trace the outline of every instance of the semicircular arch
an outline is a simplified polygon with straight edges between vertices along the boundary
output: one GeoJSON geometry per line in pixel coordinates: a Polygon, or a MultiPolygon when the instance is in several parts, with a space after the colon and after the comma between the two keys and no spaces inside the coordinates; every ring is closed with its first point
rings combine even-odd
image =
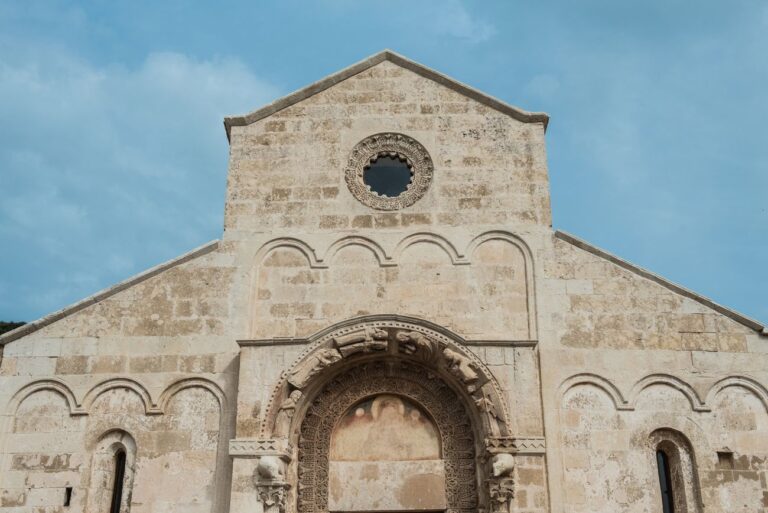
{"type": "Polygon", "coordinates": [[[750,392],[760,400],[768,413],[768,391],[762,384],[751,378],[744,376],[729,376],[718,381],[713,384],[708,391],[706,397],[706,402],[711,408],[716,398],[724,389],[733,387],[742,388],[750,392]]]}
{"type": "Polygon", "coordinates": [[[617,386],[609,380],[601,376],[590,373],[581,373],[572,376],[563,381],[559,388],[559,393],[560,399],[558,403],[562,408],[563,400],[569,391],[578,386],[587,385],[597,388],[606,394],[610,399],[617,410],[626,410],[633,409],[617,386]]]}
{"type": "Polygon", "coordinates": [[[100,382],[89,390],[86,394],[83,400],[83,406],[86,411],[90,412],[93,405],[97,398],[106,392],[113,389],[128,389],[138,395],[142,402],[146,414],[156,414],[161,413],[158,409],[149,391],[139,382],[129,378],[121,377],[119,378],[113,378],[100,382]]]}
{"type": "Polygon", "coordinates": [[[629,402],[634,409],[640,395],[646,389],[654,385],[664,385],[678,391],[684,395],[690,404],[693,411],[702,411],[700,412],[710,411],[710,409],[701,399],[696,391],[691,385],[677,377],[666,374],[651,374],[641,379],[634,385],[630,394],[629,402]]]}
{"type": "Polygon", "coordinates": [[[13,395],[6,408],[7,413],[14,415],[21,403],[29,396],[39,391],[47,390],[55,392],[65,399],[71,415],[85,414],[87,413],[77,399],[74,393],[67,384],[62,381],[54,379],[36,380],[26,385],[20,389],[13,395]]]}
{"type": "Polygon", "coordinates": [[[486,365],[462,344],[462,339],[448,330],[416,318],[393,315],[375,315],[347,320],[323,330],[310,338],[311,345],[298,356],[272,392],[261,427],[262,436],[273,436],[278,413],[287,401],[292,409],[296,406],[289,396],[292,391],[299,390],[306,400],[342,371],[357,365],[380,359],[419,363],[452,387],[463,400],[478,430],[489,436],[509,436],[511,423],[501,386],[486,365]]]}

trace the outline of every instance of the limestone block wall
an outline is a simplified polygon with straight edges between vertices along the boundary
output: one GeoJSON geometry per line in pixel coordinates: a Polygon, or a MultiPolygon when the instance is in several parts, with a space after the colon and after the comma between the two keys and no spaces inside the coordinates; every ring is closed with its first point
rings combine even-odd
{"type": "Polygon", "coordinates": [[[233,273],[231,258],[210,246],[206,254],[179,261],[103,295],[100,300],[5,346],[0,369],[0,511],[106,511],[110,495],[114,458],[104,456],[104,441],[122,437],[134,444],[128,459],[134,481],[127,491],[133,513],[179,510],[201,512],[219,511],[228,501],[230,462],[225,448],[233,433],[237,346],[231,333],[232,324],[230,291],[233,273]],[[72,488],[70,508],[63,508],[67,486],[72,488]]]}
{"type": "Polygon", "coordinates": [[[225,239],[246,238],[258,231],[324,232],[363,229],[382,231],[397,229],[417,230],[434,226],[470,228],[474,225],[544,227],[551,225],[543,124],[523,123],[443,85],[386,60],[331,87],[249,125],[232,127],[225,229],[225,239]],[[344,180],[344,169],[353,147],[364,138],[380,132],[397,132],[413,137],[427,149],[435,165],[434,179],[425,196],[413,205],[395,212],[374,211],[350,195],[344,180]]]}
{"type": "Polygon", "coordinates": [[[548,436],[548,456],[554,512],[639,512],[660,510],[661,500],[655,453],[659,437],[668,436],[688,445],[686,451],[690,464],[685,473],[685,490],[677,493],[686,496],[685,512],[759,512],[768,509],[766,482],[768,450],[768,339],[754,323],[572,238],[559,235],[552,238],[552,256],[542,260],[539,296],[542,392],[548,436]]]}
{"type": "Polygon", "coordinates": [[[461,259],[449,240],[433,234],[421,233],[416,236],[404,237],[393,251],[395,257],[388,257],[373,237],[340,238],[342,247],[335,248],[321,266],[306,257],[314,252],[312,248],[279,246],[260,257],[262,261],[256,271],[251,324],[252,338],[306,337],[337,322],[356,316],[384,313],[397,313],[431,320],[470,338],[529,340],[535,337],[535,321],[530,258],[526,258],[524,244],[508,234],[492,233],[478,239],[461,259]]]}
{"type": "MultiPolygon", "coordinates": [[[[530,444],[523,443],[520,449],[523,453],[516,456],[514,473],[515,489],[514,503],[517,510],[532,513],[547,512],[550,508],[547,468],[544,456],[544,417],[539,393],[540,389],[538,351],[534,342],[514,343],[507,341],[466,341],[466,346],[488,370],[498,383],[502,397],[509,412],[509,430],[515,438],[530,439],[530,444]]],[[[238,393],[237,438],[233,472],[231,513],[258,510],[262,505],[254,491],[254,477],[258,460],[253,457],[244,457],[239,454],[248,447],[267,447],[268,454],[273,440],[269,415],[283,399],[282,390],[279,386],[283,377],[289,375],[295,364],[314,346],[313,339],[279,339],[267,340],[241,341],[240,377],[238,393]]],[[[293,467],[289,467],[287,480],[291,483],[293,467]]]]}

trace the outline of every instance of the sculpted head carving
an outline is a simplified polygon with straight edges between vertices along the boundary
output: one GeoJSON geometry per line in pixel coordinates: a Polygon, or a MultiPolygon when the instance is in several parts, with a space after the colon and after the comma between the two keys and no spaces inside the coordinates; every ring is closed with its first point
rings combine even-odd
{"type": "Polygon", "coordinates": [[[283,462],[276,456],[262,456],[259,460],[257,467],[257,472],[260,479],[268,481],[275,481],[282,480],[283,476],[283,462]]]}
{"type": "MultiPolygon", "coordinates": [[[[448,348],[443,349],[443,355],[447,363],[448,369],[453,375],[465,384],[475,383],[478,379],[478,375],[469,359],[455,351],[448,348]]],[[[473,387],[471,391],[475,391],[473,387]]]]}
{"type": "Polygon", "coordinates": [[[510,476],[514,469],[514,457],[510,454],[504,453],[494,455],[492,462],[493,477],[506,477],[510,476]]]}
{"type": "Polygon", "coordinates": [[[288,381],[296,388],[302,388],[316,375],[329,366],[342,359],[342,355],[335,349],[326,347],[320,349],[312,354],[299,364],[294,372],[290,376],[288,381]]]}

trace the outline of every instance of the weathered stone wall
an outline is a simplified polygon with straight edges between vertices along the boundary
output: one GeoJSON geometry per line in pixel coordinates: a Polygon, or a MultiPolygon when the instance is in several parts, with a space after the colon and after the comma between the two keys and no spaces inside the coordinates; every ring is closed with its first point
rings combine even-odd
{"type": "Polygon", "coordinates": [[[230,293],[233,270],[226,255],[213,252],[173,267],[5,346],[0,371],[0,402],[3,406],[0,466],[0,511],[64,511],[65,487],[72,487],[71,509],[83,511],[104,511],[109,497],[93,501],[100,489],[95,452],[101,438],[116,429],[126,433],[135,441],[136,453],[132,463],[135,478],[131,491],[131,511],[219,511],[228,501],[229,463],[225,449],[234,427],[229,403],[234,397],[237,349],[232,332],[230,293]]]}
{"type": "MultiPolygon", "coordinates": [[[[265,477],[258,472],[259,454],[291,460],[286,439],[269,440],[276,410],[286,396],[285,375],[322,335],[360,316],[420,319],[444,332],[492,376],[508,418],[508,434],[495,438],[489,451],[516,453],[514,471],[496,478],[495,484],[514,485],[513,510],[521,513],[636,512],[661,510],[654,451],[660,437],[686,441],[687,512],[767,512],[768,340],[747,320],[551,231],[543,122],[523,122],[477,97],[386,60],[254,122],[232,126],[224,239],[213,249],[121,286],[3,346],[0,379],[0,512],[63,511],[65,487],[73,487],[72,510],[101,511],[111,477],[110,452],[117,446],[129,448],[131,512],[185,511],[276,512],[294,475],[265,477]],[[392,212],[375,211],[351,195],[344,179],[350,151],[364,138],[383,132],[405,133],[425,147],[434,165],[434,177],[424,196],[413,205],[392,212]]],[[[490,416],[485,396],[463,384],[466,401],[490,416]]],[[[390,345],[390,362],[402,356],[390,345]]]]}
{"type": "Polygon", "coordinates": [[[549,283],[548,293],[558,296],[558,302],[548,301],[543,306],[553,310],[553,329],[558,330],[560,344],[568,347],[604,349],[643,349],[748,352],[748,342],[761,346],[756,332],[690,298],[684,297],[656,283],[556,237],[554,241],[554,257],[550,260],[543,262],[549,283]]]}
{"type": "Polygon", "coordinates": [[[554,237],[551,258],[545,259],[539,297],[543,396],[547,433],[556,433],[548,441],[554,511],[583,512],[635,512],[660,510],[661,504],[654,433],[664,429],[690,444],[691,470],[685,475],[686,490],[677,493],[689,496],[684,512],[756,512],[768,509],[766,482],[768,439],[768,339],[732,315],[714,309],[706,300],[678,291],[676,286],[600,255],[600,250],[581,247],[564,237],[554,237]]]}
{"type": "Polygon", "coordinates": [[[438,226],[470,228],[475,225],[510,226],[550,226],[551,220],[542,124],[523,123],[422,76],[387,61],[375,66],[268,117],[246,126],[232,128],[229,176],[225,225],[227,238],[251,237],[252,233],[283,229],[295,232],[335,232],[358,229],[395,230],[417,230],[438,226]],[[373,134],[389,131],[409,135],[425,146],[438,170],[426,195],[412,206],[397,212],[376,212],[356,200],[346,188],[343,171],[352,148],[361,140],[373,134]]]}

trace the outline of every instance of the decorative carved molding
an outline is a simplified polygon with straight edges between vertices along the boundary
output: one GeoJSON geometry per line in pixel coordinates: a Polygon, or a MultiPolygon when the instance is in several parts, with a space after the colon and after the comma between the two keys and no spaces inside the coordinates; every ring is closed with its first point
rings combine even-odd
{"type": "Polygon", "coordinates": [[[368,137],[359,142],[353,149],[349,157],[345,173],[346,183],[351,193],[362,203],[372,208],[380,210],[398,210],[412,205],[425,194],[431,183],[434,169],[431,157],[425,148],[418,142],[412,138],[402,134],[394,133],[380,133],[368,137]],[[411,170],[412,179],[406,191],[396,197],[381,196],[372,191],[364,182],[363,177],[364,171],[378,156],[397,156],[405,160],[411,170]]]}
{"type": "Polygon", "coordinates": [[[500,436],[505,422],[503,412],[492,399],[492,387],[489,382],[474,393],[473,399],[479,411],[484,414],[487,432],[493,436],[500,436]]]}
{"type": "Polygon", "coordinates": [[[342,359],[342,355],[335,349],[329,348],[323,348],[314,353],[295,368],[288,379],[289,383],[295,387],[301,389],[316,375],[320,373],[323,369],[332,365],[342,359]]]}
{"type": "Polygon", "coordinates": [[[328,499],[329,457],[331,434],[337,420],[359,400],[377,394],[388,393],[400,395],[416,402],[425,408],[437,425],[442,439],[443,457],[445,461],[448,511],[454,513],[473,513],[478,506],[478,494],[475,467],[475,452],[474,437],[470,420],[461,400],[440,378],[425,371],[424,367],[414,363],[390,360],[367,363],[355,367],[332,380],[315,398],[309,406],[300,428],[298,462],[297,513],[320,513],[328,510],[328,499]]]}
{"type": "Polygon", "coordinates": [[[415,331],[400,331],[395,335],[398,345],[398,351],[403,354],[414,357],[419,360],[427,364],[432,364],[436,361],[439,350],[439,345],[435,340],[415,331]]]}
{"type": "Polygon", "coordinates": [[[490,504],[492,513],[509,513],[511,503],[514,497],[514,480],[511,478],[504,478],[500,479],[494,478],[487,481],[489,492],[490,504]]]}
{"type": "Polygon", "coordinates": [[[372,327],[363,327],[357,332],[356,332],[333,338],[334,344],[344,358],[353,354],[360,353],[369,353],[379,351],[385,351],[387,348],[388,332],[384,330],[372,327]]]}
{"type": "Polygon", "coordinates": [[[286,430],[287,410],[279,420],[280,413],[292,390],[299,389],[305,391],[311,382],[321,379],[320,375],[328,376],[342,363],[376,353],[389,356],[396,355],[404,359],[424,364],[428,371],[443,375],[450,382],[466,391],[467,399],[474,402],[485,431],[484,436],[508,436],[508,415],[502,392],[496,380],[476,355],[442,333],[413,322],[386,319],[369,320],[347,325],[332,331],[327,331],[315,339],[315,343],[300,354],[281,382],[275,387],[268,403],[261,431],[262,437],[290,436],[290,428],[286,430]]]}
{"type": "Polygon", "coordinates": [[[279,513],[285,513],[286,509],[286,501],[290,485],[286,483],[256,483],[258,499],[262,504],[264,513],[268,513],[272,511],[279,513]]]}
{"type": "Polygon", "coordinates": [[[485,439],[485,445],[487,453],[491,455],[506,453],[517,454],[545,454],[546,450],[545,438],[541,437],[489,437],[485,439]]]}
{"type": "Polygon", "coordinates": [[[266,455],[278,455],[284,458],[290,458],[292,449],[287,439],[232,439],[229,444],[229,455],[237,457],[256,457],[266,455]]]}

